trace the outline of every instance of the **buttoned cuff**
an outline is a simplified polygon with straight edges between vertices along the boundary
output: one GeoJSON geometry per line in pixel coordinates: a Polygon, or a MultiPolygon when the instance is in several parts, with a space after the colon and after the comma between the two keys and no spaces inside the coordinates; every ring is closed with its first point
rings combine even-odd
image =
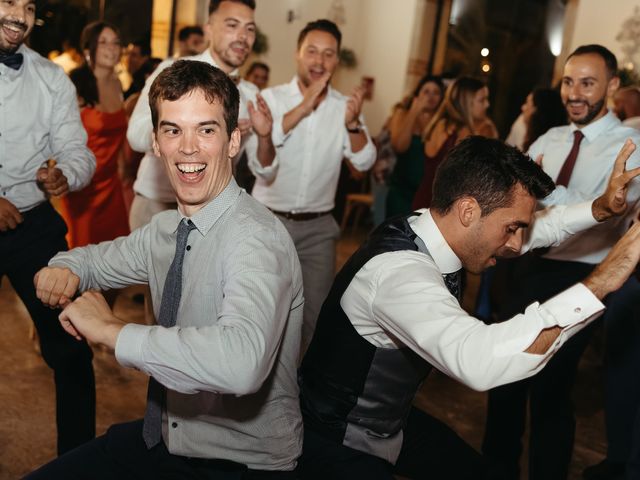
{"type": "Polygon", "coordinates": [[[121,330],[116,341],[115,352],[115,356],[118,363],[124,367],[135,368],[139,369],[142,362],[142,346],[148,335],[149,331],[149,326],[130,323],[124,326],[121,330]]]}
{"type": "Polygon", "coordinates": [[[547,320],[554,320],[546,324],[545,328],[557,326],[565,327],[583,322],[596,315],[602,312],[605,308],[601,301],[582,283],[578,283],[573,286],[553,297],[542,305],[552,316],[545,316],[547,320]]]}
{"type": "MultiPolygon", "coordinates": [[[[573,328],[580,324],[585,324],[603,311],[605,307],[585,285],[579,283],[557,295],[541,305],[537,302],[528,306],[523,317],[526,321],[526,325],[519,334],[514,335],[497,344],[494,351],[497,357],[510,356],[517,352],[522,352],[532,345],[542,330],[558,326],[564,329],[549,350],[550,354],[575,333],[573,328]],[[567,333],[570,329],[572,333],[567,333]]],[[[509,322],[520,321],[517,316],[509,322]]],[[[538,360],[531,360],[533,366],[538,360]]],[[[539,354],[533,357],[540,358],[539,354]]]]}

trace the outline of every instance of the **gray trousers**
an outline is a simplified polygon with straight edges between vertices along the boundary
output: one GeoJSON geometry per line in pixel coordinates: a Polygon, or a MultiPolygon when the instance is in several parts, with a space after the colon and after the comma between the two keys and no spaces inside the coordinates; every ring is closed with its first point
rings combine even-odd
{"type": "Polygon", "coordinates": [[[301,348],[301,359],[310,343],[321,307],[332,285],[335,273],[336,253],[336,243],[340,234],[340,229],[332,215],[328,214],[315,219],[302,221],[291,220],[278,216],[292,238],[298,254],[301,266],[303,277],[304,297],[305,301],[301,348]]]}

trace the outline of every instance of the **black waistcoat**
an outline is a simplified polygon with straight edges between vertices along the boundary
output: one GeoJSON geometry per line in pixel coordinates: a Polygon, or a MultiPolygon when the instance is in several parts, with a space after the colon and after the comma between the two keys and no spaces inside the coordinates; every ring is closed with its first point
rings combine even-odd
{"type": "Polygon", "coordinates": [[[408,348],[377,348],[359,335],[339,304],[343,294],[358,271],[373,257],[388,252],[405,250],[420,251],[428,255],[426,248],[410,227],[406,216],[390,220],[378,227],[348,261],[336,277],[331,290],[321,309],[313,339],[305,356],[299,372],[301,404],[305,427],[349,447],[369,453],[395,463],[402,444],[402,430],[417,390],[430,371],[431,365],[408,348]]]}

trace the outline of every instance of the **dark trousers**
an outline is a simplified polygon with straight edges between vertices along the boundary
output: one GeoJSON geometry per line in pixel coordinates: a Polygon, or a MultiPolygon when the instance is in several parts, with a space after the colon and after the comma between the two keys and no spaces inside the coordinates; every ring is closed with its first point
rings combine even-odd
{"type": "Polygon", "coordinates": [[[56,392],[56,417],[58,433],[58,453],[62,454],[95,437],[95,385],[92,364],[92,353],[86,342],[77,341],[63,330],[58,320],[59,311],[45,307],[35,295],[34,276],[56,253],[67,249],[65,238],[66,224],[49,203],[45,203],[24,214],[24,222],[15,229],[0,233],[0,279],[6,275],[31,316],[39,336],[42,355],[47,365],[53,370],[56,392]]]}
{"type": "MultiPolygon", "coordinates": [[[[640,422],[635,427],[632,421],[636,416],[640,402],[640,283],[633,275],[622,287],[607,298],[607,309],[603,317],[605,332],[605,415],[607,439],[607,457],[611,462],[626,463],[631,451],[632,437],[636,437],[635,443],[640,443],[640,422]]],[[[640,444],[634,448],[636,456],[640,455],[640,444]]],[[[640,456],[633,461],[640,462],[640,456]]]]}
{"type": "Polygon", "coordinates": [[[114,425],[105,434],[83,445],[45,465],[25,478],[29,480],[59,479],[72,480],[118,480],[141,479],[228,480],[293,480],[297,477],[294,471],[287,472],[250,470],[244,465],[228,461],[199,459],[170,454],[163,442],[150,449],[146,447],[142,434],[143,419],[132,422],[114,425]]]}
{"type": "Polygon", "coordinates": [[[356,479],[379,480],[392,480],[398,475],[412,479],[446,479],[450,480],[487,478],[487,468],[480,454],[466,443],[446,425],[428,414],[414,407],[409,414],[407,425],[403,432],[403,443],[399,457],[395,466],[382,459],[342,445],[328,439],[309,428],[305,428],[303,451],[301,462],[301,477],[305,480],[351,480],[356,479]]]}
{"type": "MultiPolygon", "coordinates": [[[[579,360],[588,343],[594,327],[593,323],[575,335],[563,345],[541,372],[531,378],[492,389],[489,394],[486,428],[482,451],[492,463],[499,464],[509,479],[519,479],[519,461],[522,450],[522,438],[525,428],[527,398],[530,400],[529,480],[561,480],[567,478],[573,447],[575,428],[574,410],[571,395],[579,360]]],[[[500,318],[506,319],[525,309],[528,305],[537,300],[542,302],[585,278],[593,269],[592,265],[576,262],[567,262],[544,259],[531,254],[514,261],[514,278],[518,279],[510,298],[500,313],[500,318]]]]}

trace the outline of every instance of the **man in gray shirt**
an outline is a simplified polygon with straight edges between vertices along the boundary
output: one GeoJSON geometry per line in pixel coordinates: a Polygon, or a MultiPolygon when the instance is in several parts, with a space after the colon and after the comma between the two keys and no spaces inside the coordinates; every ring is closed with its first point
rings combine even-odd
{"type": "Polygon", "coordinates": [[[240,132],[237,126],[239,95],[234,83],[220,70],[204,62],[180,60],[162,72],[151,86],[150,101],[154,131],[154,151],[163,161],[177,198],[178,210],[165,211],[152,218],[151,223],[120,239],[59,254],[35,277],[39,299],[51,306],[63,306],[60,322],[71,335],[97,342],[115,350],[116,359],[124,366],[140,369],[152,376],[145,420],[113,426],[105,435],[41,468],[29,478],[68,478],[73,473],[82,478],[148,477],[188,478],[205,473],[219,478],[246,478],[267,474],[269,478],[290,478],[301,450],[301,426],[296,379],[303,307],[301,271],[290,236],[275,216],[237,186],[233,179],[231,160],[240,147],[240,132]],[[160,326],[127,324],[115,317],[100,294],[89,290],[149,282],[155,313],[160,326]],[[77,290],[86,292],[70,304],[77,290]],[[165,396],[156,396],[155,384],[165,396]]]}
{"type": "Polygon", "coordinates": [[[80,120],[75,89],[63,70],[23,44],[34,26],[36,5],[33,0],[0,2],[0,281],[6,275],[27,309],[38,331],[42,356],[54,373],[56,393],[56,421],[58,429],[57,450],[61,454],[93,438],[95,434],[95,391],[91,351],[86,342],[76,342],[65,333],[58,323],[56,312],[42,305],[35,295],[33,276],[59,251],[68,249],[65,239],[66,225],[48,201],[50,196],[59,196],[70,190],[78,190],[88,184],[95,170],[95,158],[86,145],[87,136],[80,120]]]}

